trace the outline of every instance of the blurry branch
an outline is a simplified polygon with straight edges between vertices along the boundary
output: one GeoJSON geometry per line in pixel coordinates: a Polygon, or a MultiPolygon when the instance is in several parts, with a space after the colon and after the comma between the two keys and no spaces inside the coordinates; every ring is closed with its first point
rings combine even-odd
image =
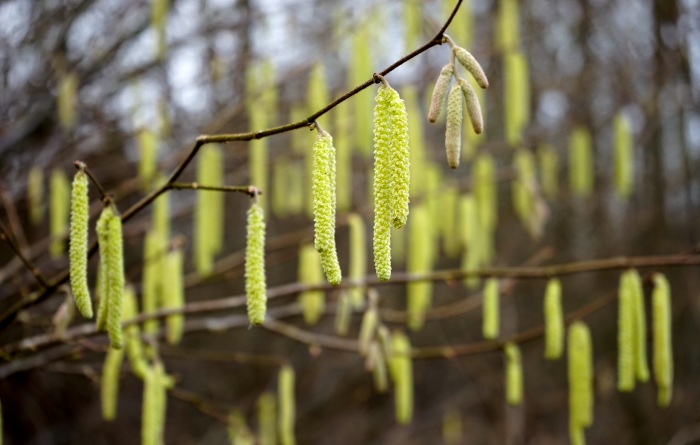
{"type": "Polygon", "coordinates": [[[81,170],[86,174],[91,182],[95,187],[97,189],[101,199],[103,202],[107,197],[108,195],[97,179],[89,169],[85,163],[81,161],[75,161],[73,164],[76,169],[81,170]]]}
{"type": "Polygon", "coordinates": [[[209,351],[198,349],[193,349],[180,347],[176,347],[165,344],[159,346],[159,352],[161,356],[182,359],[208,362],[225,363],[230,363],[253,364],[267,366],[281,366],[287,363],[287,359],[279,356],[273,355],[254,354],[237,352],[209,351]]]}
{"type": "Polygon", "coordinates": [[[32,274],[43,288],[49,286],[46,280],[35,265],[24,255],[19,245],[15,241],[8,229],[0,221],[0,239],[4,240],[11,248],[24,265],[32,274]]]}
{"type": "Polygon", "coordinates": [[[211,186],[201,185],[195,182],[191,183],[173,183],[168,186],[168,189],[181,190],[185,189],[218,191],[225,192],[238,192],[246,194],[252,197],[262,194],[263,192],[252,185],[248,186],[211,186]]]}
{"type": "Polygon", "coordinates": [[[218,404],[195,393],[174,387],[174,388],[168,390],[169,395],[177,399],[190,404],[204,414],[226,425],[229,425],[227,410],[218,404]]]}

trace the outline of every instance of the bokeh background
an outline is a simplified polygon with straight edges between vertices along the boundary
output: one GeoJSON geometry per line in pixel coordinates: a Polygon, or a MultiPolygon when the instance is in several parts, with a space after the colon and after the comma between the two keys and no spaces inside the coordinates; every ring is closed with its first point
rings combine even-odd
{"type": "MultiPolygon", "coordinates": [[[[386,79],[413,105],[411,122],[424,133],[415,145],[412,203],[430,208],[433,270],[464,268],[464,221],[457,202],[473,188],[473,164],[481,156],[490,156],[496,164],[497,227],[483,234],[493,241],[495,266],[543,265],[610,257],[694,252],[700,231],[700,6],[696,0],[499,0],[465,0],[447,34],[478,57],[491,82],[482,99],[485,133],[476,138],[465,120],[462,166],[450,171],[444,159],[444,120],[428,125],[426,115],[434,80],[449,57],[448,45],[434,47],[393,71],[386,79]],[[579,194],[569,186],[570,136],[575,128],[588,130],[593,144],[592,192],[579,194]],[[614,121],[621,115],[629,124],[633,143],[631,196],[622,196],[614,185],[614,121]],[[515,153],[530,152],[538,164],[534,185],[528,189],[538,211],[526,225],[513,208],[513,189],[519,185],[515,153]],[[507,56],[520,53],[529,73],[512,92],[507,87],[507,56]],[[522,123],[513,137],[507,134],[507,113],[521,108],[522,123]],[[517,27],[500,30],[502,10],[515,10],[517,27]],[[545,172],[539,162],[545,146],[559,162],[545,172]],[[551,192],[542,188],[545,174],[558,186],[551,192]]],[[[250,124],[256,111],[268,127],[300,120],[435,36],[456,1],[378,0],[173,0],[155,20],[151,1],[74,0],[14,1],[0,3],[0,184],[3,219],[27,254],[48,278],[66,269],[67,257],[51,258],[48,220],[31,223],[27,195],[28,173],[33,166],[46,174],[43,188],[48,198],[50,171],[73,175],[73,160],[84,160],[124,211],[147,193],[138,175],[145,134],[156,143],[158,172],[169,173],[187,155],[197,135],[261,130],[250,124]]],[[[521,407],[508,407],[504,397],[504,359],[500,352],[414,360],[415,416],[408,426],[395,423],[392,394],[377,393],[358,353],[308,345],[265,328],[248,329],[242,306],[188,316],[188,331],[180,346],[164,346],[160,352],[168,372],[178,377],[179,397],[169,397],[165,442],[171,444],[214,444],[227,442],[225,414],[239,408],[254,432],[256,399],[265,391],[275,391],[279,366],[254,358],[268,354],[295,366],[298,444],[413,444],[436,443],[493,444],[568,444],[568,397],[565,360],[545,362],[541,337],[522,343],[525,396],[521,407]],[[463,435],[452,441],[443,437],[445,418],[462,427],[463,435]]],[[[4,355],[0,384],[5,444],[135,443],[139,440],[142,383],[124,365],[117,420],[107,424],[100,416],[99,379],[107,339],[94,336],[4,355]]],[[[583,318],[592,329],[595,355],[596,421],[587,433],[589,444],[700,444],[700,349],[697,345],[700,280],[696,267],[655,269],[668,275],[673,292],[674,400],[668,409],[658,409],[653,382],[623,396],[616,391],[616,303],[607,304],[583,318]]],[[[312,239],[312,220],[308,213],[307,165],[315,134],[301,128],[254,143],[236,142],[223,145],[226,184],[260,186],[268,210],[267,271],[270,288],[297,282],[298,247],[312,239]]],[[[338,244],[343,271],[349,267],[347,215],[358,212],[371,229],[371,121],[374,86],[323,115],[318,122],[334,136],[340,154],[338,244]]],[[[192,263],[194,190],[170,191],[171,234],[187,237],[187,302],[242,296],[247,196],[225,194],[225,240],[211,277],[198,277],[192,263]]],[[[481,344],[480,287],[469,287],[459,279],[434,282],[433,305],[443,310],[409,335],[414,347],[481,344]]],[[[506,337],[541,325],[545,279],[503,281],[502,335],[506,337]]],[[[571,312],[616,291],[620,271],[605,271],[562,277],[565,310],[571,312]]],[[[0,332],[2,345],[54,331],[52,318],[65,298],[61,292],[25,310],[0,332]]],[[[325,314],[315,326],[305,326],[293,291],[270,301],[273,318],[317,335],[336,336],[333,324],[341,291],[328,290],[325,314]]],[[[0,245],[0,307],[5,311],[37,288],[6,243],[0,245]]],[[[138,287],[141,277],[143,236],[151,225],[150,208],[125,224],[126,279],[138,287]]],[[[377,286],[381,318],[390,328],[405,329],[406,283],[377,286]]],[[[407,233],[394,233],[394,271],[404,271],[411,251],[407,233]]],[[[363,310],[355,311],[346,342],[356,338],[363,310]]],[[[196,160],[180,180],[195,180],[196,160]]],[[[101,205],[92,194],[94,216],[101,205]]]]}

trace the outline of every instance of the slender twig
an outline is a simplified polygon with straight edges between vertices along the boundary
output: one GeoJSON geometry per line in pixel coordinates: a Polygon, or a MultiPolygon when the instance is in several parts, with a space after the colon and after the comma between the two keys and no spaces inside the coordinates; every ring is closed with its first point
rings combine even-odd
{"type": "Polygon", "coordinates": [[[19,245],[15,241],[8,229],[0,222],[0,238],[8,243],[16,255],[35,278],[42,287],[46,288],[50,285],[48,283],[39,270],[23,253],[19,245]]]}
{"type": "Polygon", "coordinates": [[[78,169],[84,172],[88,177],[97,190],[100,196],[100,198],[103,202],[107,199],[108,195],[97,179],[88,168],[84,162],[80,161],[74,161],[73,165],[78,169]]]}
{"type": "Polygon", "coordinates": [[[213,186],[201,185],[195,182],[191,183],[178,183],[176,182],[168,185],[168,189],[179,190],[187,189],[198,190],[205,190],[227,192],[237,192],[245,194],[252,197],[262,194],[262,191],[253,186],[213,186]]]}

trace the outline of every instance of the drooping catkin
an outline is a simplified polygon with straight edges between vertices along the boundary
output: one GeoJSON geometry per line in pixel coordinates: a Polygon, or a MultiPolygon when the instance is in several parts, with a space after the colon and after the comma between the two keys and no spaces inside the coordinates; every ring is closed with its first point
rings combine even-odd
{"type": "Polygon", "coordinates": [[[498,200],[495,163],[491,155],[487,153],[483,153],[478,156],[474,163],[474,196],[477,206],[480,225],[483,230],[492,231],[495,229],[498,218],[498,200]]]}
{"type": "Polygon", "coordinates": [[[614,120],[614,182],[616,191],[619,196],[626,199],[631,195],[634,183],[634,163],[633,140],[629,121],[624,114],[618,113],[614,120]]]}
{"type": "Polygon", "coordinates": [[[377,91],[374,113],[374,233],[373,241],[375,270],[380,281],[389,281],[391,274],[391,226],[392,192],[393,188],[392,173],[392,163],[391,140],[392,136],[390,103],[389,99],[390,89],[380,85],[377,91]]]}
{"type": "Polygon", "coordinates": [[[313,147],[313,169],[312,188],[315,237],[314,242],[316,250],[320,253],[335,248],[336,185],[335,180],[335,151],[332,137],[326,132],[320,129],[313,147]]]}
{"type": "Polygon", "coordinates": [[[167,15],[169,8],[170,0],[153,0],[151,6],[151,23],[156,33],[157,38],[156,53],[156,58],[159,60],[164,60],[166,49],[166,27],[167,15]]]}
{"type": "Polygon", "coordinates": [[[509,405],[513,406],[517,406],[522,403],[523,395],[523,374],[521,354],[518,345],[512,342],[508,342],[504,347],[504,351],[506,360],[506,400],[509,405]]]}
{"type": "Polygon", "coordinates": [[[105,358],[101,380],[101,406],[103,419],[107,421],[112,421],[116,416],[118,397],[120,371],[123,360],[124,350],[109,348],[105,358]]]}
{"type": "Polygon", "coordinates": [[[111,348],[122,349],[122,339],[121,318],[124,288],[124,273],[122,227],[121,218],[115,212],[111,203],[103,210],[97,224],[97,232],[101,261],[103,261],[104,273],[103,277],[105,281],[104,286],[105,293],[103,297],[106,305],[106,328],[109,336],[111,348]]]}
{"type": "Polygon", "coordinates": [[[401,424],[408,424],[411,420],[413,416],[413,407],[414,403],[413,398],[413,369],[411,355],[411,345],[408,337],[401,332],[396,331],[391,336],[391,355],[389,359],[389,367],[391,376],[394,383],[395,409],[395,414],[397,422],[401,424]]]}
{"type": "Polygon", "coordinates": [[[512,182],[513,204],[516,212],[521,222],[531,236],[535,239],[541,237],[543,228],[537,208],[538,188],[536,176],[536,171],[534,155],[530,151],[523,148],[518,148],[515,153],[514,162],[517,175],[517,180],[512,182]]]}
{"type": "Polygon", "coordinates": [[[276,216],[282,218],[287,216],[289,212],[288,208],[289,198],[287,195],[289,189],[288,176],[287,172],[290,164],[290,159],[287,157],[276,157],[272,162],[272,186],[271,209],[272,213],[276,216]]]}
{"type": "Polygon", "coordinates": [[[450,63],[446,65],[442,68],[435,85],[433,92],[427,119],[432,123],[436,122],[441,113],[454,72],[454,65],[450,63]]]}
{"type": "Polygon", "coordinates": [[[289,365],[284,365],[280,371],[278,381],[278,403],[279,407],[278,428],[279,437],[281,445],[293,445],[296,443],[294,430],[295,418],[295,394],[294,390],[295,382],[295,376],[294,369],[289,365]]]}
{"type": "Polygon", "coordinates": [[[653,276],[654,286],[652,295],[653,345],[653,367],[654,377],[657,387],[657,402],[660,407],[667,407],[671,402],[673,391],[673,363],[671,317],[671,295],[670,286],[664,274],[657,273],[653,276]]]}
{"type": "MultiPolygon", "coordinates": [[[[506,100],[504,122],[507,143],[514,147],[520,144],[522,137],[522,132],[529,121],[530,109],[530,97],[529,74],[527,60],[522,52],[516,51],[508,51],[504,56],[504,100],[506,100]]],[[[514,2],[514,0],[504,0],[510,2],[514,2]]]]}
{"type": "Polygon", "coordinates": [[[107,310],[108,306],[106,297],[107,293],[106,286],[107,280],[105,276],[106,270],[103,257],[100,257],[98,265],[97,276],[95,288],[95,296],[97,300],[98,307],[96,321],[96,330],[99,332],[106,332],[107,310]]]}
{"type": "Polygon", "coordinates": [[[52,258],[56,259],[61,257],[65,251],[64,236],[65,238],[68,229],[68,225],[70,205],[70,190],[66,176],[61,170],[53,170],[51,174],[50,183],[50,232],[51,238],[50,251],[52,258]]]}
{"type": "Polygon", "coordinates": [[[353,307],[350,298],[350,293],[346,290],[342,290],[337,300],[337,308],[334,323],[334,329],[336,334],[340,336],[344,336],[348,333],[350,325],[353,307]]]}
{"type": "MultiPolygon", "coordinates": [[[[140,329],[138,323],[132,323],[125,327],[124,330],[126,353],[133,373],[139,378],[143,379],[148,367],[144,354],[143,346],[142,346],[140,329]]],[[[128,320],[138,315],[138,310],[134,288],[130,286],[126,286],[124,294],[123,312],[122,315],[124,320],[128,320]]]]}
{"type": "MultiPolygon", "coordinates": [[[[348,218],[349,231],[350,257],[350,263],[349,278],[353,281],[363,281],[365,277],[367,266],[366,231],[364,221],[360,215],[356,213],[351,213],[348,218]]],[[[349,290],[349,296],[351,304],[355,308],[363,307],[364,301],[364,287],[361,283],[360,285],[353,287],[349,290]]]]}
{"type": "Polygon", "coordinates": [[[551,144],[543,144],[538,147],[537,153],[538,153],[539,168],[541,180],[542,191],[547,198],[552,199],[557,196],[559,183],[559,161],[558,156],[554,148],[551,144]]]}
{"type": "Polygon", "coordinates": [[[159,365],[157,364],[148,369],[144,376],[144,383],[142,405],[142,418],[141,441],[141,445],[158,445],[163,443],[163,426],[165,402],[164,390],[161,372],[157,369],[159,365]]]}
{"type": "Polygon", "coordinates": [[[331,250],[325,251],[319,254],[323,271],[329,284],[333,286],[339,285],[342,279],[342,274],[338,257],[335,247],[331,250]]]}
{"type": "Polygon", "coordinates": [[[304,211],[304,201],[305,197],[304,188],[304,181],[303,162],[298,160],[287,164],[286,168],[288,181],[288,189],[286,193],[287,204],[289,213],[293,215],[301,215],[304,211]]]}
{"type": "Polygon", "coordinates": [[[258,435],[259,445],[277,445],[277,418],[276,420],[277,402],[274,394],[270,392],[265,392],[257,399],[257,413],[258,435]]]}
{"type": "Polygon", "coordinates": [[[370,304],[363,316],[360,329],[358,341],[358,351],[361,356],[365,356],[367,353],[371,342],[375,337],[378,324],[378,315],[376,305],[370,304]]]}
{"type": "MultiPolygon", "coordinates": [[[[347,87],[351,89],[360,84],[373,72],[373,59],[372,49],[373,27],[368,24],[361,24],[352,37],[352,50],[347,87]]],[[[372,106],[372,94],[368,89],[357,94],[351,103],[353,126],[356,141],[355,148],[361,154],[369,156],[372,152],[372,129],[371,114],[367,112],[372,106]]]]}
{"type": "Polygon", "coordinates": [[[594,400],[593,389],[593,352],[590,331],[585,323],[578,321],[569,326],[567,350],[568,354],[569,407],[570,425],[572,432],[581,430],[592,425],[594,400]]]}
{"type": "Polygon", "coordinates": [[[589,196],[593,189],[594,179],[593,152],[592,141],[590,133],[585,127],[576,127],[570,136],[569,143],[569,177],[571,190],[576,194],[580,196],[589,196]]]}
{"type": "Polygon", "coordinates": [[[88,257],[88,233],[89,213],[88,178],[84,171],[79,170],[74,177],[71,195],[70,230],[70,250],[69,254],[70,266],[70,283],[76,306],[84,318],[92,318],[93,312],[87,277],[88,257]]]}
{"type": "Polygon", "coordinates": [[[471,85],[467,80],[458,77],[458,84],[462,91],[464,97],[464,101],[466,105],[467,113],[471,122],[474,132],[478,134],[482,133],[483,129],[483,117],[480,104],[475,91],[471,85]]]}
{"type": "Polygon", "coordinates": [[[265,263],[265,224],[263,210],[257,203],[253,203],[248,211],[247,232],[247,239],[245,259],[245,268],[246,292],[248,316],[251,324],[255,325],[262,324],[265,319],[267,303],[266,288],[265,263]]]}
{"type": "MultiPolygon", "coordinates": [[[[409,250],[407,272],[418,274],[428,272],[432,269],[431,240],[426,234],[430,229],[430,220],[427,207],[423,204],[414,207],[412,220],[409,224],[409,250]]],[[[432,299],[432,282],[426,281],[414,281],[407,284],[407,301],[408,325],[411,330],[419,330],[423,325],[426,311],[430,308],[432,299]]]]}
{"type": "Polygon", "coordinates": [[[137,141],[139,152],[139,157],[138,174],[141,185],[144,190],[149,190],[153,183],[157,170],[158,146],[158,141],[157,137],[151,130],[145,129],[140,129],[137,136],[137,141]]]}
{"type": "Polygon", "coordinates": [[[519,44],[519,22],[518,17],[519,13],[518,0],[499,0],[498,15],[496,20],[495,31],[496,34],[495,39],[496,48],[503,52],[516,49],[519,44]]]}
{"type": "Polygon", "coordinates": [[[78,76],[73,72],[65,73],[60,75],[57,94],[57,104],[59,121],[63,129],[70,130],[74,127],[77,120],[78,91],[79,83],[78,76]]]}
{"type": "Polygon", "coordinates": [[[27,186],[27,197],[29,208],[29,214],[31,225],[37,225],[42,222],[44,211],[44,191],[43,187],[44,177],[43,170],[36,166],[32,166],[29,172],[27,186]]]}
{"type": "MultiPolygon", "coordinates": [[[[198,190],[194,225],[195,231],[195,238],[193,247],[195,267],[199,276],[204,277],[208,276],[212,273],[214,256],[218,253],[223,243],[223,208],[222,193],[217,191],[198,190]]],[[[201,185],[214,186],[222,185],[223,181],[222,165],[222,155],[218,146],[208,145],[201,149],[197,169],[197,183],[201,185]]]]}
{"type": "Polygon", "coordinates": [[[386,392],[388,388],[387,366],[385,356],[380,345],[377,341],[372,341],[369,347],[367,361],[370,362],[373,378],[373,382],[375,390],[380,393],[386,392]]]}
{"type": "Polygon", "coordinates": [[[482,89],[488,88],[489,84],[488,80],[481,66],[473,55],[468,51],[462,47],[454,46],[452,49],[456,59],[461,65],[465,67],[474,78],[482,89]]]}
{"type": "Polygon", "coordinates": [[[351,134],[350,121],[347,113],[335,112],[334,126],[336,137],[334,141],[336,152],[337,161],[336,165],[337,171],[336,178],[337,208],[339,212],[345,213],[351,210],[352,206],[352,177],[353,167],[351,147],[350,145],[353,135],[351,134]]]}
{"type": "MultiPolygon", "coordinates": [[[[185,303],[184,272],[184,261],[182,248],[178,246],[170,252],[164,257],[165,265],[163,303],[163,309],[179,310],[183,308],[185,303]]],[[[166,336],[168,343],[172,345],[180,343],[183,334],[184,324],[184,315],[181,313],[167,315],[166,322],[166,336]]]]}
{"type": "Polygon", "coordinates": [[[404,28],[404,50],[408,52],[412,51],[416,43],[416,41],[421,35],[421,21],[423,16],[423,12],[421,8],[422,2],[413,0],[415,1],[410,1],[404,2],[403,13],[402,15],[404,28]]]}
{"type": "MultiPolygon", "coordinates": [[[[480,226],[478,210],[474,196],[471,194],[465,194],[460,199],[459,209],[460,219],[462,222],[461,234],[463,243],[466,249],[463,255],[461,265],[462,269],[469,271],[477,269],[481,263],[481,259],[483,256],[482,250],[483,244],[481,239],[482,233],[480,226]]],[[[471,289],[475,288],[479,283],[479,278],[475,276],[467,276],[464,281],[466,286],[471,289]]]]}
{"type": "Polygon", "coordinates": [[[423,196],[426,186],[425,182],[426,180],[425,166],[426,162],[425,143],[423,124],[424,119],[422,113],[422,108],[419,104],[418,93],[415,86],[409,85],[402,90],[402,96],[405,100],[408,118],[410,156],[410,196],[423,196]]]}
{"type": "Polygon", "coordinates": [[[634,302],[633,292],[629,284],[630,277],[627,272],[623,272],[620,277],[618,296],[618,373],[617,387],[620,392],[629,392],[633,390],[636,382],[635,377],[635,331],[634,302]]]}
{"type": "Polygon", "coordinates": [[[635,351],[634,355],[635,363],[635,375],[638,382],[647,382],[650,377],[646,348],[647,344],[647,328],[643,287],[641,279],[636,269],[631,269],[627,272],[629,275],[629,285],[633,296],[634,318],[634,345],[635,351]]]}
{"type": "MultiPolygon", "coordinates": [[[[392,185],[391,196],[392,202],[391,206],[392,224],[396,229],[401,228],[406,224],[409,212],[410,166],[410,157],[407,107],[396,90],[387,85],[387,97],[391,126],[391,167],[392,185]]],[[[380,88],[384,88],[383,84],[380,88]]]]}
{"type": "Polygon", "coordinates": [[[450,168],[456,169],[460,163],[462,134],[463,112],[463,96],[459,84],[455,84],[451,89],[448,98],[446,125],[445,142],[447,161],[450,168]]]}
{"type": "MultiPolygon", "coordinates": [[[[455,242],[455,235],[459,223],[457,214],[458,212],[459,190],[457,182],[452,178],[447,178],[441,186],[440,196],[438,198],[440,202],[439,206],[441,214],[439,218],[439,223],[438,227],[442,241],[442,247],[446,256],[450,258],[458,258],[461,247],[459,242],[455,242]]],[[[428,233],[428,229],[423,233],[428,233]]]]}
{"type": "MultiPolygon", "coordinates": [[[[278,97],[275,68],[271,60],[266,60],[256,66],[252,65],[247,74],[247,82],[246,87],[249,93],[246,106],[251,130],[258,131],[275,125],[277,121],[278,97]]],[[[270,166],[267,139],[255,139],[250,142],[249,155],[249,161],[250,183],[262,190],[268,190],[268,166],[270,166]]],[[[263,211],[267,211],[267,194],[258,196],[258,204],[262,207],[263,211]]]]}
{"type": "MultiPolygon", "coordinates": [[[[156,311],[159,307],[159,296],[163,284],[168,282],[169,278],[164,279],[164,269],[162,266],[165,256],[165,246],[162,242],[162,238],[158,233],[153,230],[149,230],[146,234],[144,239],[142,285],[141,287],[143,312],[148,313],[156,311]]],[[[159,319],[148,319],[143,324],[144,332],[153,335],[158,334],[160,323],[159,319]]]]}
{"type": "Polygon", "coordinates": [[[463,443],[463,431],[461,415],[458,410],[452,409],[444,413],[442,423],[442,437],[445,445],[457,445],[463,443]]]}
{"type": "MultiPolygon", "coordinates": [[[[299,253],[299,260],[298,271],[300,283],[306,285],[318,285],[323,283],[323,273],[319,254],[311,244],[306,244],[301,246],[299,253]]],[[[325,296],[323,290],[305,290],[300,293],[298,301],[302,309],[305,322],[311,325],[315,324],[323,313],[325,305],[325,296]]]]}
{"type": "Polygon", "coordinates": [[[548,360],[556,360],[560,358],[563,352],[564,334],[564,320],[561,299],[561,284],[559,279],[555,278],[551,278],[548,282],[546,287],[544,299],[545,348],[544,357],[548,360]]]}
{"type": "Polygon", "coordinates": [[[484,338],[491,340],[498,338],[500,329],[500,307],[499,286],[497,278],[493,277],[487,279],[483,291],[483,299],[482,316],[483,320],[482,331],[484,338]]]}

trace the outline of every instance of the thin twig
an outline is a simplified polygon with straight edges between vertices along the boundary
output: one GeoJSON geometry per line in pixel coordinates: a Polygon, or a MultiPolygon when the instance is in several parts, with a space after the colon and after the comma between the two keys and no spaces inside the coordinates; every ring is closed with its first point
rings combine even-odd
{"type": "Polygon", "coordinates": [[[16,255],[35,278],[42,287],[47,288],[49,285],[47,281],[36,266],[24,255],[21,249],[17,244],[8,229],[0,221],[0,238],[8,243],[16,255]]]}
{"type": "Polygon", "coordinates": [[[84,172],[88,177],[97,190],[100,196],[100,198],[103,202],[107,199],[108,195],[97,179],[88,168],[84,162],[80,161],[74,161],[74,166],[78,169],[84,172]]]}
{"type": "Polygon", "coordinates": [[[262,194],[263,192],[253,186],[228,186],[224,185],[220,186],[213,186],[201,185],[195,182],[191,183],[178,183],[176,182],[168,185],[167,189],[180,190],[186,189],[199,190],[205,190],[225,192],[237,192],[245,194],[251,197],[262,194]]]}

